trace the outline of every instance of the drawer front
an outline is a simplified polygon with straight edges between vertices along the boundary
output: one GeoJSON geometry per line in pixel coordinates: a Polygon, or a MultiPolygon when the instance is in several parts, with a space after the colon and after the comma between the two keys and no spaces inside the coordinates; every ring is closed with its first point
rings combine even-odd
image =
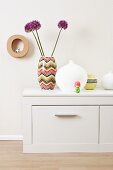
{"type": "Polygon", "coordinates": [[[98,127],[99,107],[97,106],[32,106],[32,123],[33,129],[32,127],[33,144],[44,143],[63,143],[67,144],[72,143],[98,143],[98,127]]]}
{"type": "Polygon", "coordinates": [[[113,143],[113,106],[100,106],[100,143],[106,144],[113,143]]]}

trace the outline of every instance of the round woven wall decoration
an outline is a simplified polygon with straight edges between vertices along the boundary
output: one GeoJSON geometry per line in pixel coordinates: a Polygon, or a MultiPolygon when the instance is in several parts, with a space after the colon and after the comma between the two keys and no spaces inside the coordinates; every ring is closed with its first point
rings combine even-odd
{"type": "Polygon", "coordinates": [[[22,35],[14,35],[10,37],[7,42],[7,47],[8,53],[12,56],[16,58],[20,58],[25,56],[28,52],[29,48],[29,43],[27,39],[22,35]],[[23,48],[22,49],[18,48],[18,44],[20,43],[20,41],[23,46],[23,48]]]}

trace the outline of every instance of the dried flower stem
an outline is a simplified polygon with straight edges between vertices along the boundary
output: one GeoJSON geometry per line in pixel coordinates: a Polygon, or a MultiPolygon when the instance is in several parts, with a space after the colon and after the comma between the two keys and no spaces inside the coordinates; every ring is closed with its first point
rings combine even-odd
{"type": "Polygon", "coordinates": [[[38,31],[36,29],[36,32],[38,40],[40,47],[42,55],[45,56],[43,48],[39,37],[38,31]]]}
{"type": "Polygon", "coordinates": [[[54,53],[59,39],[62,29],[62,27],[59,32],[58,36],[55,43],[54,48],[51,55],[52,57],[54,53]]]}
{"type": "Polygon", "coordinates": [[[43,54],[40,47],[39,43],[34,32],[32,31],[34,37],[38,46],[41,56],[43,56],[43,54]]]}

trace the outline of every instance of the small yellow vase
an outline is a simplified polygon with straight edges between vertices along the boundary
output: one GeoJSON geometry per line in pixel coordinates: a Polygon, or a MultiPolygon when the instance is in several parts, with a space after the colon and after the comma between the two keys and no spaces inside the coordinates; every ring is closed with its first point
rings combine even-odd
{"type": "Polygon", "coordinates": [[[95,75],[91,74],[90,74],[88,76],[87,82],[84,88],[87,90],[94,90],[96,88],[97,82],[97,78],[96,80],[95,75]]]}

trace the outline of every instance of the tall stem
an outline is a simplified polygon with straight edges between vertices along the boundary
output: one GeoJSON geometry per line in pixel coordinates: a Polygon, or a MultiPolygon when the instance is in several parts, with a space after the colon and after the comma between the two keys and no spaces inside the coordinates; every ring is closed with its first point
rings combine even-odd
{"type": "Polygon", "coordinates": [[[58,36],[55,43],[54,48],[51,55],[52,57],[54,53],[59,39],[62,29],[62,27],[59,32],[58,36]]]}
{"type": "Polygon", "coordinates": [[[39,37],[38,31],[36,29],[36,32],[38,40],[42,54],[44,55],[42,56],[45,56],[43,48],[39,37]]]}
{"type": "Polygon", "coordinates": [[[39,43],[33,31],[32,32],[34,37],[38,46],[41,56],[43,56],[39,43]]]}

